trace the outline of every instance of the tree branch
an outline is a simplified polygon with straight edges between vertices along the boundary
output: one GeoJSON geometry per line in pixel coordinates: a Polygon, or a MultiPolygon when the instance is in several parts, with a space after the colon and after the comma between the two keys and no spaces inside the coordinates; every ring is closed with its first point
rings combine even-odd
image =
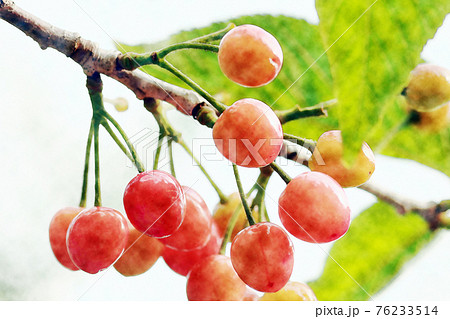
{"type": "Polygon", "coordinates": [[[447,221],[443,220],[442,216],[450,209],[450,203],[447,199],[438,203],[432,202],[424,203],[420,203],[410,198],[406,198],[392,192],[385,191],[384,188],[380,187],[369,181],[358,187],[374,195],[379,199],[395,207],[399,214],[403,214],[410,212],[418,214],[428,222],[430,229],[434,230],[440,227],[447,227],[449,226],[447,221]]]}
{"type": "Polygon", "coordinates": [[[123,54],[118,51],[105,50],[99,47],[96,43],[82,38],[76,33],[67,31],[54,26],[44,21],[15,5],[14,1],[8,0],[0,0],[0,18],[14,26],[36,41],[42,49],[52,48],[62,53],[80,65],[83,69],[84,73],[89,76],[96,72],[104,74],[118,81],[134,92],[138,99],[153,98],[165,101],[173,105],[184,114],[191,115],[194,107],[201,103],[208,105],[210,104],[193,91],[182,88],[160,80],[149,75],[139,70],[130,71],[124,70],[117,64],[117,60],[123,54]]]}

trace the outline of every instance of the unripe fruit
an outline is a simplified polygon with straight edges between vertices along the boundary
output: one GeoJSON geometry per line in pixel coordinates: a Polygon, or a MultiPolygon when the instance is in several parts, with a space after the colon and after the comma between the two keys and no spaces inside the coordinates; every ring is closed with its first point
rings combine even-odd
{"type": "Polygon", "coordinates": [[[297,282],[288,282],[282,289],[277,292],[273,293],[266,293],[258,300],[263,301],[318,301],[314,293],[311,288],[307,285],[303,283],[297,282]]]}
{"type": "Polygon", "coordinates": [[[187,288],[186,286],[188,300],[193,301],[238,301],[242,299],[246,291],[246,287],[234,270],[229,257],[222,255],[213,255],[204,259],[195,265],[190,272],[187,278],[187,288]]]}
{"type": "Polygon", "coordinates": [[[261,101],[249,98],[237,101],[223,112],[213,127],[213,136],[215,144],[219,151],[228,159],[232,162],[240,166],[247,167],[261,167],[269,165],[278,155],[281,149],[283,141],[283,133],[280,121],[270,107],[261,101]]]}
{"type": "Polygon", "coordinates": [[[252,87],[258,87],[269,83],[277,76],[281,69],[283,61],[283,55],[281,47],[275,37],[263,29],[254,25],[241,25],[228,32],[222,39],[219,46],[219,51],[218,55],[219,65],[223,73],[231,80],[243,86],[252,87]]]}
{"type": "Polygon", "coordinates": [[[332,177],[343,187],[356,187],[366,182],[374,172],[375,168],[375,158],[373,152],[367,143],[363,143],[361,150],[352,166],[348,167],[344,162],[342,158],[344,149],[341,135],[341,131],[336,130],[324,132],[318,140],[312,156],[308,162],[309,167],[312,171],[316,171],[324,173],[332,177]]]}
{"type": "Polygon", "coordinates": [[[124,253],[117,261],[114,265],[114,268],[120,273],[125,276],[134,276],[142,274],[152,267],[161,255],[164,248],[164,246],[158,239],[147,236],[138,231],[134,228],[130,228],[129,232],[127,245],[124,253]]]}
{"type": "Polygon", "coordinates": [[[450,100],[450,70],[436,65],[424,63],[425,64],[419,64],[410,74],[410,80],[404,92],[408,105],[414,110],[423,112],[432,111],[450,100]]]}
{"type": "Polygon", "coordinates": [[[171,175],[163,171],[155,170],[143,172],[139,174],[130,181],[125,190],[123,200],[126,213],[131,224],[139,231],[151,237],[163,238],[171,235],[179,228],[184,218],[186,203],[185,195],[178,181],[171,175]]]}
{"type": "Polygon", "coordinates": [[[250,287],[256,290],[264,292],[275,292],[282,288],[288,281],[292,273],[294,261],[294,252],[292,243],[287,233],[280,227],[272,223],[266,222],[262,222],[248,227],[238,233],[232,243],[230,254],[233,266],[240,278],[250,287]]]}
{"type": "Polygon", "coordinates": [[[304,241],[314,243],[323,243],[330,242],[339,238],[347,232],[350,222],[350,207],[346,194],[340,185],[332,178],[320,172],[307,172],[299,175],[290,181],[280,196],[279,201],[279,216],[283,225],[290,234],[304,241]]]}
{"type": "Polygon", "coordinates": [[[52,219],[50,223],[49,230],[49,238],[51,247],[54,254],[58,261],[65,267],[71,270],[78,270],[78,267],[74,264],[70,258],[67,250],[66,241],[67,231],[71,222],[84,208],[82,207],[65,207],[57,212],[52,219]]]}
{"type": "Polygon", "coordinates": [[[126,219],[117,211],[111,208],[103,207],[95,207],[84,210],[75,217],[68,228],[66,242],[69,255],[74,264],[80,269],[89,273],[94,274],[112,265],[120,256],[123,252],[126,246],[128,237],[128,227],[126,219]]]}

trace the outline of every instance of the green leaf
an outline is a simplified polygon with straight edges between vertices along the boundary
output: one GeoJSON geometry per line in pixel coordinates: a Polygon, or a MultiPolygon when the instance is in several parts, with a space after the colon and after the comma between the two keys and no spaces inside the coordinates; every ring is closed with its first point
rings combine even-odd
{"type": "MultiPolygon", "coordinates": [[[[450,2],[446,0],[417,0],[411,1],[389,0],[338,0],[334,1],[318,0],[316,6],[320,20],[320,31],[325,43],[333,77],[335,97],[339,100],[337,114],[344,141],[347,147],[347,159],[353,157],[359,150],[363,141],[370,136],[371,130],[383,116],[389,117],[394,99],[400,93],[407,82],[409,73],[419,62],[422,49],[427,40],[432,38],[438,26],[440,26],[445,16],[450,10],[450,2]]],[[[375,141],[367,139],[368,144],[373,146],[375,141]]]]}
{"type": "Polygon", "coordinates": [[[433,233],[429,230],[428,225],[420,216],[413,214],[399,215],[392,206],[379,202],[356,217],[352,222],[347,234],[336,242],[329,253],[330,256],[326,262],[322,276],[310,284],[319,300],[367,300],[383,287],[397,275],[404,263],[410,259],[429,241],[433,238],[433,233]]]}

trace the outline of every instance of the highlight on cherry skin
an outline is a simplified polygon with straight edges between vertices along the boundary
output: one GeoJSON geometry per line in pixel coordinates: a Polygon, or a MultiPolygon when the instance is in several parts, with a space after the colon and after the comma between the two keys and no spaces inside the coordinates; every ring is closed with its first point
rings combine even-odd
{"type": "Polygon", "coordinates": [[[71,260],[67,250],[66,241],[67,231],[71,222],[85,207],[66,207],[61,209],[55,214],[50,223],[49,230],[49,239],[52,250],[56,258],[60,263],[60,264],[69,269],[75,271],[79,269],[71,260]]]}
{"type": "Polygon", "coordinates": [[[211,228],[211,233],[210,238],[207,244],[203,247],[187,251],[185,251],[169,248],[171,247],[164,247],[163,254],[163,258],[168,267],[177,273],[183,276],[187,276],[189,272],[195,264],[208,257],[212,255],[217,255],[221,246],[222,240],[223,237],[219,234],[219,230],[214,221],[211,228]]]}
{"type": "Polygon", "coordinates": [[[159,240],[167,247],[179,250],[191,250],[203,247],[207,244],[210,238],[211,234],[212,216],[206,204],[199,194],[194,190],[186,186],[181,186],[185,194],[186,202],[186,210],[184,219],[181,225],[174,233],[167,237],[159,240]]]}
{"type": "Polygon", "coordinates": [[[299,175],[291,180],[282,193],[279,198],[278,209],[281,222],[287,231],[297,238],[307,242],[316,243],[325,243],[333,241],[343,236],[348,230],[350,223],[350,208],[348,199],[343,189],[334,179],[327,175],[320,172],[307,172],[299,175]]]}
{"type": "Polygon", "coordinates": [[[132,225],[138,230],[151,237],[162,238],[172,235],[181,225],[184,218],[186,207],[186,202],[185,195],[180,184],[173,176],[166,172],[158,170],[153,170],[141,173],[134,177],[128,184],[125,190],[123,198],[124,207],[128,218],[132,225]]]}
{"type": "Polygon", "coordinates": [[[294,252],[293,245],[287,233],[278,225],[268,222],[262,222],[248,227],[237,234],[232,243],[230,253],[231,260],[234,268],[241,279],[250,287],[258,291],[265,292],[275,292],[285,286],[292,274],[294,262],[294,252]]]}
{"type": "Polygon", "coordinates": [[[68,228],[66,242],[69,255],[74,264],[80,269],[89,273],[94,274],[110,266],[121,256],[127,244],[128,236],[128,226],[127,221],[119,211],[106,207],[94,207],[89,209],[84,210],[75,217],[68,228]]]}
{"type": "Polygon", "coordinates": [[[128,239],[125,251],[121,256],[114,264],[115,269],[124,276],[134,276],[142,274],[151,268],[162,254],[164,246],[158,239],[147,236],[137,230],[133,227],[129,225],[129,230],[128,239]]]}
{"type": "Polygon", "coordinates": [[[324,173],[330,176],[338,182],[343,187],[356,187],[366,182],[374,172],[375,168],[375,157],[373,152],[367,143],[363,143],[360,151],[354,163],[349,167],[344,163],[343,158],[344,147],[340,130],[331,130],[323,133],[318,140],[312,155],[308,162],[308,166],[312,171],[316,171],[324,173]]]}
{"type": "Polygon", "coordinates": [[[450,101],[450,70],[443,67],[427,63],[423,63],[416,66],[414,70],[411,71],[409,83],[402,94],[405,96],[408,106],[416,111],[425,112],[434,110],[446,103],[450,101]]]}
{"type": "Polygon", "coordinates": [[[275,37],[260,27],[253,25],[240,25],[229,31],[222,39],[219,46],[218,59],[220,67],[225,76],[234,82],[243,86],[250,87],[257,87],[265,85],[271,82],[280,72],[283,62],[283,53],[280,45],[275,37]]]}
{"type": "Polygon", "coordinates": [[[188,300],[193,301],[237,301],[242,300],[246,292],[246,286],[238,276],[233,268],[229,257],[222,255],[212,255],[202,260],[195,265],[187,276],[187,284],[186,288],[188,300]]]}
{"type": "Polygon", "coordinates": [[[273,162],[280,152],[283,142],[283,132],[281,124],[278,118],[270,107],[266,104],[258,100],[249,98],[245,98],[237,101],[225,110],[220,116],[213,127],[213,133],[214,143],[222,155],[232,162],[240,166],[247,167],[261,167],[266,166],[273,162]]]}
{"type": "Polygon", "coordinates": [[[274,293],[265,293],[261,298],[260,296],[259,301],[317,301],[317,297],[315,295],[313,291],[308,285],[303,283],[290,281],[283,288],[278,291],[274,293]]]}

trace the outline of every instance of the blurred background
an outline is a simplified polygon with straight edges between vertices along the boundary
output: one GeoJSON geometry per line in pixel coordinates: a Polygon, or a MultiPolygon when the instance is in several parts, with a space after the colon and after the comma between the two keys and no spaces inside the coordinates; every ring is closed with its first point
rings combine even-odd
{"type": "MultiPolygon", "coordinates": [[[[85,86],[85,77],[80,67],[53,49],[42,51],[34,41],[4,21],[0,21],[0,292],[0,300],[185,300],[185,278],[172,272],[161,259],[145,274],[132,278],[125,278],[112,269],[93,276],[80,272],[72,272],[60,266],[52,254],[48,240],[48,226],[52,217],[61,207],[78,205],[81,188],[85,145],[91,117],[91,106],[85,86]]],[[[281,14],[304,19],[311,23],[318,23],[313,0],[243,1],[162,1],[138,0],[130,2],[114,0],[100,0],[96,1],[16,0],[16,4],[39,17],[61,28],[77,32],[82,36],[98,43],[104,48],[115,49],[114,41],[132,44],[158,42],[179,31],[206,26],[213,22],[230,20],[238,16],[261,13],[277,15],[281,14]]],[[[450,300],[450,273],[450,231],[440,231],[436,239],[403,268],[400,274],[389,286],[373,297],[376,300],[450,300]]],[[[422,202],[450,199],[450,179],[446,175],[414,162],[378,156],[376,172],[372,178],[390,189],[422,202]]],[[[101,140],[101,171],[103,204],[123,211],[122,197],[124,188],[136,172],[110,138],[102,133],[101,140]]],[[[107,109],[121,124],[130,137],[157,130],[156,124],[132,93],[114,81],[104,77],[104,95],[109,98],[126,97],[130,104],[129,110],[118,114],[111,105],[106,105],[107,109]]],[[[330,245],[312,245],[295,240],[296,262],[292,280],[307,282],[316,278],[321,274],[330,245]]],[[[175,144],[175,160],[177,177],[183,185],[190,185],[202,194],[211,210],[219,199],[200,171],[184,151],[175,144]]],[[[433,39],[426,44],[422,57],[428,62],[450,68],[450,19],[448,17],[433,39]]],[[[175,127],[181,127],[187,141],[211,137],[211,131],[173,110],[169,116],[175,127]]],[[[236,188],[231,166],[224,161],[202,162],[226,193],[234,192],[236,188]]],[[[278,221],[276,201],[285,184],[276,176],[269,181],[267,201],[268,212],[274,222],[278,221]]],[[[358,189],[347,189],[352,206],[353,217],[376,201],[374,197],[358,189]]],[[[250,187],[256,178],[258,171],[241,169],[245,187],[250,187]]],[[[150,168],[153,148],[147,149],[145,155],[139,143],[138,150],[150,168]]],[[[285,169],[294,176],[305,169],[289,163],[285,169]]],[[[93,204],[93,184],[90,178],[88,203],[93,204]]]]}

